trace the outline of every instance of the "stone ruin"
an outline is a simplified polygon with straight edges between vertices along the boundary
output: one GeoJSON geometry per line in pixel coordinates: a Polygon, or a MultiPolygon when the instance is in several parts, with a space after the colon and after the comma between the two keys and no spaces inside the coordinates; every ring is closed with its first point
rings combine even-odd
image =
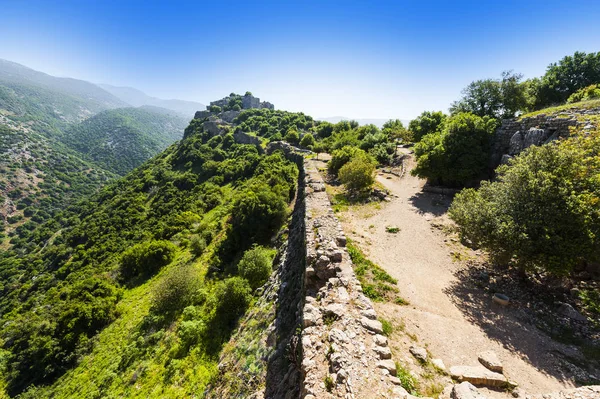
{"type": "MultiPolygon", "coordinates": [[[[241,96],[242,104],[241,106],[242,110],[253,109],[267,109],[274,110],[274,106],[272,103],[265,101],[261,102],[259,98],[247,93],[245,96],[241,96]]],[[[206,110],[196,112],[194,119],[201,119],[206,118],[215,113],[210,111],[211,107],[217,106],[225,110],[233,96],[230,95],[218,100],[210,102],[206,110]]],[[[241,111],[230,110],[221,111],[221,119],[231,123],[240,112],[241,111]]]]}

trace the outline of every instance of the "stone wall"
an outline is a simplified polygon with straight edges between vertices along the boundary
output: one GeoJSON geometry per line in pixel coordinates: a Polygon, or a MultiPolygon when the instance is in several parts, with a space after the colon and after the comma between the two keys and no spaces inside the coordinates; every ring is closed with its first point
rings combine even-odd
{"type": "Polygon", "coordinates": [[[563,117],[559,118],[552,116],[547,116],[542,114],[537,116],[520,120],[504,120],[501,126],[495,133],[492,146],[492,155],[490,161],[490,165],[493,169],[521,151],[531,145],[540,145],[546,143],[559,137],[567,137],[569,134],[569,128],[581,124],[575,117],[563,117]]]}

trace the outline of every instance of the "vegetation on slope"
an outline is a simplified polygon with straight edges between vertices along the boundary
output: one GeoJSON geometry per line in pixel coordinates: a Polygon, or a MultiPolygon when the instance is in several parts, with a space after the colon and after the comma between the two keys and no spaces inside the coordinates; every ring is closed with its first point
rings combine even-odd
{"type": "MultiPolygon", "coordinates": [[[[31,233],[27,242],[17,243],[14,250],[3,254],[0,265],[3,293],[0,308],[4,320],[1,334],[3,346],[2,371],[8,394],[14,395],[30,387],[29,395],[36,397],[104,397],[108,396],[181,397],[200,393],[215,372],[215,363],[220,349],[251,300],[250,282],[236,276],[241,255],[254,244],[269,245],[270,239],[286,219],[287,205],[295,190],[298,169],[278,155],[260,156],[255,146],[235,144],[228,136],[212,136],[194,125],[184,140],[120,180],[110,184],[89,200],[67,210],[31,233]]],[[[263,277],[252,274],[252,284],[256,285],[263,277]]]]}
{"type": "Polygon", "coordinates": [[[123,175],[164,149],[169,145],[182,137],[187,121],[182,117],[165,112],[159,112],[154,108],[121,108],[102,112],[78,124],[67,129],[61,140],[66,145],[81,154],[86,159],[106,169],[118,174],[123,175]]]}

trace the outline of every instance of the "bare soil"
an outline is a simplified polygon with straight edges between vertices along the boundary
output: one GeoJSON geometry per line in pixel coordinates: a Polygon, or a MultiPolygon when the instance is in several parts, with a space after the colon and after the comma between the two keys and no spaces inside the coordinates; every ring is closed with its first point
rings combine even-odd
{"type": "MultiPolygon", "coordinates": [[[[504,374],[524,391],[534,394],[560,390],[575,386],[568,359],[582,359],[577,348],[554,341],[531,324],[526,323],[518,317],[518,310],[493,304],[490,291],[468,285],[462,278],[469,262],[482,258],[483,254],[467,249],[454,238],[444,233],[444,226],[450,225],[446,214],[451,198],[422,191],[424,180],[411,176],[408,172],[413,166],[414,160],[410,156],[406,163],[407,172],[401,177],[380,173],[376,179],[392,194],[391,201],[367,212],[356,207],[350,207],[339,214],[346,233],[370,258],[398,280],[399,293],[410,305],[402,306],[392,303],[375,303],[377,313],[397,327],[397,332],[392,335],[390,344],[395,351],[395,358],[412,366],[416,364],[407,350],[408,346],[415,344],[426,347],[433,358],[441,358],[448,368],[455,365],[478,365],[478,353],[488,350],[495,351],[504,364],[504,374]],[[394,234],[385,230],[389,226],[397,226],[400,230],[394,234]]],[[[489,398],[505,398],[511,396],[508,392],[482,390],[489,398]]],[[[438,378],[439,383],[450,382],[438,378]]]]}

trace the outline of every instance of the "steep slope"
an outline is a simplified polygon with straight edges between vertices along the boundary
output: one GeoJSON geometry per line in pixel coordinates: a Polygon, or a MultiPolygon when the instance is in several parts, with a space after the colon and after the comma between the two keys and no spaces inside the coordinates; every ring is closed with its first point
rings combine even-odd
{"type": "Polygon", "coordinates": [[[149,96],[141,91],[130,87],[119,87],[106,84],[97,85],[121,100],[127,103],[137,107],[146,105],[164,108],[174,111],[188,118],[192,118],[195,112],[199,110],[205,109],[205,105],[197,102],[173,99],[162,99],[149,96]]]}
{"type": "Polygon", "coordinates": [[[186,119],[170,111],[153,107],[147,108],[122,108],[104,111],[78,124],[67,129],[61,140],[64,144],[83,155],[84,158],[110,171],[123,175],[158,153],[183,136],[183,131],[188,122],[186,119]]]}
{"type": "MultiPolygon", "coordinates": [[[[2,317],[0,332],[0,388],[11,397],[27,390],[23,397],[47,398],[112,397],[183,397],[200,396],[217,371],[218,355],[236,325],[238,319],[253,302],[248,278],[238,277],[238,261],[244,252],[256,244],[270,246],[272,238],[286,221],[289,203],[294,196],[298,174],[297,167],[278,154],[263,156],[255,145],[238,144],[231,133],[233,126],[223,123],[215,130],[205,131],[203,120],[194,120],[186,130],[185,138],[121,179],[110,184],[88,200],[66,210],[32,232],[27,240],[0,255],[0,313],[2,317]]],[[[272,257],[273,250],[259,248],[263,256],[272,257]]]]}

